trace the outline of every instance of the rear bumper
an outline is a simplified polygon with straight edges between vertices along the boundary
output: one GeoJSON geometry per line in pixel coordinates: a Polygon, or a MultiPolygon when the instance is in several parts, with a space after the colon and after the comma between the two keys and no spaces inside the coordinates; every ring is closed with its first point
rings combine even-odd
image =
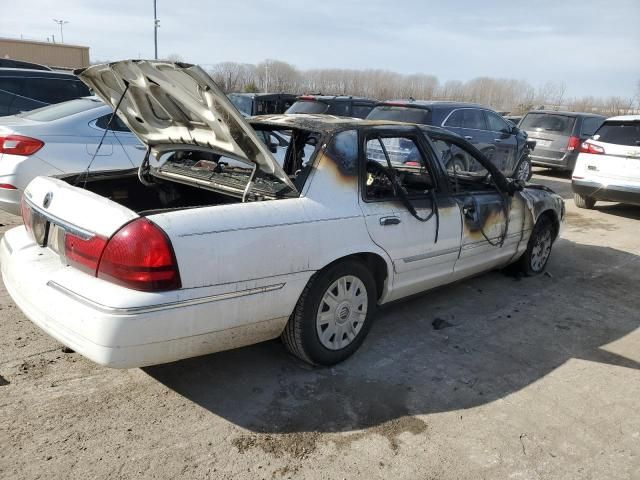
{"type": "Polygon", "coordinates": [[[617,185],[605,185],[601,183],[587,180],[580,180],[572,179],[572,191],[583,196],[592,198],[596,200],[616,202],[640,206],[640,187],[617,185]]]}
{"type": "Polygon", "coordinates": [[[287,279],[277,278],[265,279],[265,286],[260,286],[254,280],[250,289],[237,283],[216,287],[221,293],[204,297],[187,298],[195,289],[166,293],[179,294],[179,301],[168,302],[167,296],[134,291],[113,285],[61,264],[60,259],[47,249],[39,247],[32,242],[23,227],[18,227],[7,232],[0,242],[0,257],[2,276],[6,289],[17,305],[31,321],[55,339],[98,364],[114,368],[131,368],[163,363],[252,344],[277,337],[282,331],[293,307],[306,282],[302,275],[287,279]],[[94,291],[120,288],[122,301],[111,307],[102,300],[90,299],[83,290],[86,284],[94,284],[94,291]]]}
{"type": "Polygon", "coordinates": [[[559,159],[555,159],[543,156],[535,155],[535,148],[533,153],[532,151],[531,157],[532,165],[569,171],[574,169],[577,157],[577,154],[571,153],[567,153],[559,159]]]}

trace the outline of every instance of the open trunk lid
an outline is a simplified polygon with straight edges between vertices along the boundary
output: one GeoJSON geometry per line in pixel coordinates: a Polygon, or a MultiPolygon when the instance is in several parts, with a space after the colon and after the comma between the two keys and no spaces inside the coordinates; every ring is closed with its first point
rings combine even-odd
{"type": "MultiPolygon", "coordinates": [[[[144,60],[127,60],[106,64],[97,65],[75,72],[96,94],[115,109],[119,105],[117,113],[123,121],[140,140],[151,148],[155,158],[161,158],[159,153],[174,148],[192,147],[206,149],[243,161],[255,164],[258,170],[282,183],[296,193],[294,185],[244,118],[206,72],[197,66],[187,64],[144,60]]],[[[159,169],[164,162],[160,161],[151,166],[159,169]]]]}

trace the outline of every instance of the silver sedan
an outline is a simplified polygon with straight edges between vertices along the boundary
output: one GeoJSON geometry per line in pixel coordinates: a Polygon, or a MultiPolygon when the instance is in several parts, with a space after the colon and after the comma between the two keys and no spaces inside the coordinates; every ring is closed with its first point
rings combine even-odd
{"type": "Polygon", "coordinates": [[[25,187],[34,177],[84,172],[90,167],[90,171],[128,169],[139,166],[145,156],[145,148],[116,115],[109,126],[112,109],[96,97],[85,97],[12,116],[0,117],[0,209],[19,215],[21,195],[25,187]],[[97,148],[104,134],[102,146],[97,148]]]}

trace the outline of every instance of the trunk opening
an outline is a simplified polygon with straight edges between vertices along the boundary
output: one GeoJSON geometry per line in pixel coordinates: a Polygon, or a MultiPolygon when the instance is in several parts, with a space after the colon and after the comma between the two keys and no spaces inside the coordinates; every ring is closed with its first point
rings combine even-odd
{"type": "Polygon", "coordinates": [[[206,189],[175,182],[161,180],[156,178],[153,185],[147,186],[140,182],[137,169],[123,171],[101,172],[90,173],[86,180],[86,186],[84,186],[85,174],[81,174],[63,177],[60,179],[72,185],[77,185],[134,211],[141,216],[175,210],[233,203],[242,203],[241,199],[226,195],[206,189]]]}

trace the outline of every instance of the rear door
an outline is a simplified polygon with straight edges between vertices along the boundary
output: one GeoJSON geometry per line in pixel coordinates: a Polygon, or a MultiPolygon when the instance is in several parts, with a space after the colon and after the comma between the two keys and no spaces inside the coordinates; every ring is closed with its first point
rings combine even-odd
{"type": "Polygon", "coordinates": [[[493,133],[488,131],[484,114],[482,110],[474,108],[460,108],[451,112],[444,122],[443,126],[463,137],[477,148],[491,160],[495,153],[495,148],[493,140],[493,133]]]}
{"type": "Polygon", "coordinates": [[[96,121],[95,126],[101,129],[109,129],[109,133],[107,136],[115,140],[113,160],[112,164],[114,169],[124,169],[139,166],[142,162],[146,152],[146,148],[121,120],[118,116],[114,117],[109,127],[110,114],[102,116],[96,121]]]}

